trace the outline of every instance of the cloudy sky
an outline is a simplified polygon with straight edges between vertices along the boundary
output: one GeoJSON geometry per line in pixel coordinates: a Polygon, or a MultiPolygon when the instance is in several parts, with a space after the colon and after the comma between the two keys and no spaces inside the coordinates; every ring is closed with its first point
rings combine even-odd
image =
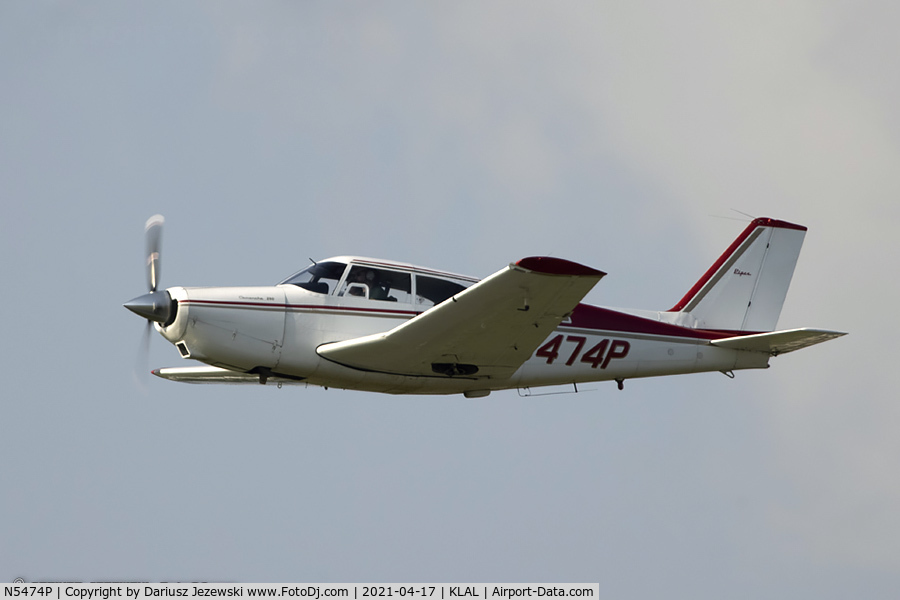
{"type": "MultiPolygon", "coordinates": [[[[368,582],[597,581],[606,597],[894,597],[900,584],[900,426],[897,319],[900,199],[900,85],[896,2],[796,2],[345,3],[317,2],[5,2],[0,5],[0,272],[4,306],[0,512],[0,580],[187,580],[368,582]],[[483,277],[528,254],[559,255],[609,272],[588,299],[602,305],[662,309],[672,306],[744,226],[740,212],[799,222],[810,227],[779,327],[813,326],[848,331],[850,336],[774,360],[768,371],[697,375],[599,385],[584,394],[524,398],[512,390],[481,399],[389,396],[309,388],[187,386],[155,379],[142,388],[132,375],[144,325],[120,304],[144,292],[143,223],[153,213],[165,214],[162,285],[271,284],[315,259],[341,254],[375,255],[483,277]]],[[[174,348],[155,335],[150,366],[184,365],[174,348]]]]}

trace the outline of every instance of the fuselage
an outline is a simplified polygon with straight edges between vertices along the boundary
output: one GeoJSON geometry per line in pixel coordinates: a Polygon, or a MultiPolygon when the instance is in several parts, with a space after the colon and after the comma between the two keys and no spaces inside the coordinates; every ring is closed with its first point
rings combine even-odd
{"type": "Polygon", "coordinates": [[[648,317],[580,303],[510,378],[479,378],[460,375],[410,376],[356,369],[330,361],[316,353],[321,345],[389,331],[478,281],[473,278],[408,265],[353,257],[340,257],[316,264],[275,286],[256,287],[170,288],[166,290],[177,305],[172,322],[156,324],[161,334],[176,346],[181,356],[235,371],[270,374],[301,380],[313,385],[391,393],[426,394],[477,393],[510,388],[523,388],[710,371],[768,367],[768,355],[711,346],[708,341],[731,336],[733,332],[700,330],[671,323],[673,317],[664,313],[648,313],[648,317]]]}

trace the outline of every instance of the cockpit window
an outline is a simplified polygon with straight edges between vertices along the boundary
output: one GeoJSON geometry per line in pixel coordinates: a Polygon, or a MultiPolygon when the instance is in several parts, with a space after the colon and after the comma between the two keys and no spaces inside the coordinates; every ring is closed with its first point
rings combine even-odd
{"type": "Polygon", "coordinates": [[[346,268],[346,264],[338,262],[321,262],[312,265],[283,281],[280,283],[294,285],[310,291],[327,295],[335,288],[346,268]]]}
{"type": "Polygon", "coordinates": [[[427,308],[439,304],[452,296],[461,292],[465,289],[473,284],[473,282],[457,279],[452,280],[421,275],[416,274],[416,304],[420,307],[427,308]]]}
{"type": "Polygon", "coordinates": [[[410,273],[357,265],[352,266],[339,294],[341,296],[359,296],[374,300],[407,303],[411,303],[411,277],[410,273]]]}

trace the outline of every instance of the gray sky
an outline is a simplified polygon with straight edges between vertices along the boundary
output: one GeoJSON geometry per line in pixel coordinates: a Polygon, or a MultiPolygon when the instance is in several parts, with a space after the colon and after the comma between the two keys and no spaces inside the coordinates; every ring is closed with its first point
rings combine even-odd
{"type": "MultiPolygon", "coordinates": [[[[608,597],[894,597],[900,584],[900,458],[896,318],[900,156],[898,4],[886,2],[628,3],[448,3],[18,2],[0,3],[0,244],[4,302],[0,522],[0,578],[289,581],[597,581],[608,597]],[[144,291],[143,222],[154,212],[165,214],[162,285],[271,284],[316,258],[364,253],[483,277],[525,255],[553,253],[609,272],[588,299],[602,305],[665,309],[674,304],[745,225],[732,209],[803,223],[810,227],[780,324],[849,330],[851,336],[774,360],[769,371],[698,375],[597,385],[589,393],[521,399],[513,390],[473,401],[459,397],[395,397],[324,389],[190,386],[153,379],[143,393],[131,373],[144,325],[120,305],[144,291]]],[[[150,366],[184,365],[174,348],[155,335],[150,366]]]]}

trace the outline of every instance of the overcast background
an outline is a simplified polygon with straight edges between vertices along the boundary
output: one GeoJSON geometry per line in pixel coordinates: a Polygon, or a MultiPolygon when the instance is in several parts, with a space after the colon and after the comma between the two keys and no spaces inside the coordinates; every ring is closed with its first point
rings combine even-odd
{"type": "MultiPolygon", "coordinates": [[[[0,280],[2,287],[2,432],[0,442],[0,580],[186,580],[368,582],[599,581],[603,597],[895,598],[900,585],[900,428],[898,357],[900,138],[900,3],[815,1],[759,2],[376,3],[360,2],[3,2],[0,6],[0,280]],[[524,398],[509,390],[484,398],[391,396],[311,388],[188,386],[152,378],[143,392],[132,375],[144,324],[120,305],[145,291],[143,224],[152,213],[164,213],[162,286],[271,284],[318,258],[360,253],[483,277],[524,256],[550,253],[609,272],[587,299],[600,305],[660,309],[672,306],[746,225],[734,210],[806,224],[809,230],[779,327],[813,326],[848,331],[845,338],[775,359],[769,371],[698,375],[598,384],[589,393],[524,398]]],[[[150,366],[183,365],[174,348],[154,334],[150,366]]]]}

